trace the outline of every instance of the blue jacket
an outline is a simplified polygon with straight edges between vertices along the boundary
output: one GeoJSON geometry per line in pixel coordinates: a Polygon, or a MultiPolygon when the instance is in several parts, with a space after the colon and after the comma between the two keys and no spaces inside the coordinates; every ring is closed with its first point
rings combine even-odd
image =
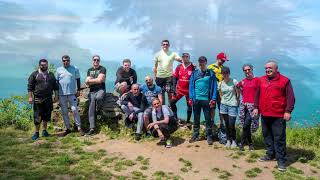
{"type": "Polygon", "coordinates": [[[204,77],[205,76],[210,76],[209,85],[209,95],[208,100],[212,100],[216,101],[217,89],[217,82],[215,74],[212,70],[208,69],[206,71],[204,75],[201,70],[202,69],[197,69],[193,71],[190,79],[189,90],[189,96],[192,100],[194,103],[196,99],[195,94],[195,84],[196,80],[197,80],[204,77]]]}

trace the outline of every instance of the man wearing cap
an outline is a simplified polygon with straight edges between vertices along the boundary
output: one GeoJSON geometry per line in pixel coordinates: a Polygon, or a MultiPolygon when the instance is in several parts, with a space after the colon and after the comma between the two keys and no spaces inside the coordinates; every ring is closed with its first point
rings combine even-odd
{"type": "Polygon", "coordinates": [[[153,68],[156,84],[160,87],[161,87],[163,94],[162,99],[162,104],[165,104],[165,95],[164,93],[167,92],[169,101],[170,101],[173,91],[172,76],[173,68],[173,64],[174,60],[180,62],[182,61],[180,56],[175,52],[168,51],[170,46],[169,40],[163,40],[161,46],[163,47],[160,51],[155,54],[154,59],[154,68],[153,68]]]}
{"type": "MultiPolygon", "coordinates": [[[[223,80],[223,75],[221,74],[221,70],[225,61],[230,61],[227,58],[226,54],[223,51],[216,56],[216,62],[212,64],[210,64],[207,68],[212,70],[215,73],[216,79],[219,83],[220,82],[223,80]]],[[[211,117],[213,120],[214,123],[215,112],[216,106],[217,105],[220,112],[220,106],[221,100],[219,95],[217,93],[217,102],[215,106],[212,107],[211,112],[211,117]]],[[[223,126],[223,119],[220,114],[220,128],[222,124],[223,126]]]]}
{"type": "Polygon", "coordinates": [[[215,104],[217,92],[217,85],[216,78],[214,72],[206,67],[207,63],[207,59],[204,55],[198,58],[199,64],[199,69],[194,70],[192,74],[190,79],[189,92],[190,100],[189,104],[193,104],[194,118],[193,129],[193,133],[192,137],[189,142],[191,143],[199,140],[200,121],[201,109],[203,109],[206,125],[206,133],[208,145],[212,145],[213,141],[212,136],[212,128],[213,122],[210,115],[210,110],[215,104]]]}
{"type": "Polygon", "coordinates": [[[190,120],[192,112],[192,106],[188,103],[189,101],[189,83],[192,72],[195,68],[195,67],[190,61],[190,57],[189,53],[183,53],[182,56],[182,63],[177,66],[173,74],[173,86],[174,92],[171,100],[170,103],[171,108],[177,120],[177,108],[176,103],[184,96],[185,96],[187,103],[187,123],[190,123],[190,120]]]}
{"type": "Polygon", "coordinates": [[[261,77],[260,78],[260,83],[256,94],[253,115],[258,116],[258,112],[262,113],[261,114],[261,118],[262,130],[266,145],[266,155],[260,158],[260,161],[270,161],[276,158],[278,165],[278,170],[282,171],[286,171],[286,122],[290,121],[291,117],[291,112],[293,111],[295,102],[295,98],[293,90],[291,83],[289,79],[278,72],[278,66],[275,60],[271,60],[266,63],[265,67],[266,75],[261,77]]]}

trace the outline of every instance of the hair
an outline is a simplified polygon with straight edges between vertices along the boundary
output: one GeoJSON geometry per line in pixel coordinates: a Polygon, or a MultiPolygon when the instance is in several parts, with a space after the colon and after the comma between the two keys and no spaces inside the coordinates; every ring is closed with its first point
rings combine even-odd
{"type": "Polygon", "coordinates": [[[170,44],[169,40],[165,39],[166,40],[162,40],[161,44],[165,42],[168,42],[166,43],[170,44]]]}
{"type": "Polygon", "coordinates": [[[270,59],[272,60],[268,60],[266,63],[266,64],[271,63],[275,64],[277,70],[278,68],[278,64],[276,60],[270,59]]]}
{"type": "Polygon", "coordinates": [[[207,63],[207,58],[204,56],[200,56],[198,60],[198,61],[203,60],[205,60],[207,63]]]}
{"type": "Polygon", "coordinates": [[[63,55],[61,59],[63,60],[64,59],[70,60],[70,56],[66,55],[63,55]]]}
{"type": "Polygon", "coordinates": [[[126,63],[130,63],[131,65],[131,60],[127,58],[125,58],[124,60],[123,58],[122,64],[126,63]]]}
{"type": "Polygon", "coordinates": [[[45,59],[40,59],[39,61],[39,65],[44,62],[48,64],[48,61],[45,59]]]}
{"type": "Polygon", "coordinates": [[[100,61],[100,56],[96,54],[92,56],[92,60],[93,59],[96,57],[98,57],[100,61]]]}
{"type": "Polygon", "coordinates": [[[221,70],[221,74],[230,74],[230,68],[226,66],[223,66],[221,70]]]}
{"type": "Polygon", "coordinates": [[[245,64],[242,66],[242,70],[244,70],[244,68],[248,66],[249,67],[250,67],[252,71],[253,69],[253,65],[251,64],[245,64]]]}
{"type": "Polygon", "coordinates": [[[131,90],[134,86],[137,86],[140,90],[140,88],[139,84],[135,83],[137,84],[132,84],[131,86],[131,90]]]}
{"type": "Polygon", "coordinates": [[[156,97],[152,99],[151,103],[153,106],[153,102],[157,100],[158,101],[160,102],[160,99],[156,97]]]}

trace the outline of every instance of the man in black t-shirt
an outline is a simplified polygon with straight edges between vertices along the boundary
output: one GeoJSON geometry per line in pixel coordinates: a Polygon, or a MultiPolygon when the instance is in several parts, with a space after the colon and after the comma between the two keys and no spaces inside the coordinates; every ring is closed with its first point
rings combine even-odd
{"type": "Polygon", "coordinates": [[[90,129],[87,135],[91,135],[95,134],[95,119],[96,107],[96,103],[101,104],[104,98],[105,94],[105,84],[106,72],[106,68],[102,66],[100,66],[100,58],[98,55],[94,55],[92,58],[93,67],[89,69],[88,69],[86,81],[85,82],[88,87],[89,85],[90,91],[89,96],[88,96],[90,104],[89,105],[88,115],[89,117],[90,129]]]}
{"type": "Polygon", "coordinates": [[[124,59],[122,63],[122,67],[119,67],[116,73],[116,78],[115,85],[116,91],[120,93],[121,94],[131,89],[132,84],[136,84],[137,82],[137,75],[135,70],[131,68],[131,63],[130,59],[124,59]]]}

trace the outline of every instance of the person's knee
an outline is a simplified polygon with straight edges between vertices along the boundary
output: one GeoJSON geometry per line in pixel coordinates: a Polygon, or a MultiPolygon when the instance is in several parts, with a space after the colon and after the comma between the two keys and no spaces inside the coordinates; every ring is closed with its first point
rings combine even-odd
{"type": "Polygon", "coordinates": [[[77,106],[71,106],[71,109],[73,113],[77,113],[78,111],[78,110],[77,106]]]}
{"type": "Polygon", "coordinates": [[[38,119],[34,119],[34,125],[37,126],[41,124],[41,119],[37,118],[38,119]]]}

